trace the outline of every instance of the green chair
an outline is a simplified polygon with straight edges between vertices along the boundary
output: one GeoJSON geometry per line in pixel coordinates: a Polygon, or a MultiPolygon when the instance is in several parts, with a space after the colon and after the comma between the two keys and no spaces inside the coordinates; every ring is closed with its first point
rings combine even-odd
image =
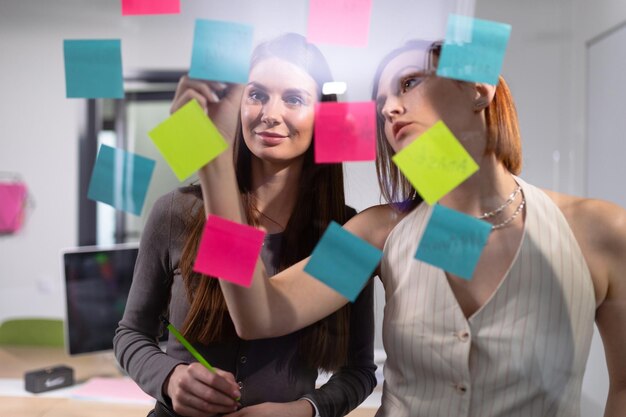
{"type": "Polygon", "coordinates": [[[0,326],[0,345],[17,345],[59,347],[64,347],[64,342],[63,321],[58,319],[20,318],[18,319],[10,319],[3,322],[0,326]]]}

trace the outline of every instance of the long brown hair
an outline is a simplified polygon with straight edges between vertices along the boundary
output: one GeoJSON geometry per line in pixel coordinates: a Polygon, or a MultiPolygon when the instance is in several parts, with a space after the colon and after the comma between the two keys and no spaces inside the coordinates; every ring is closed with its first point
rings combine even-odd
{"type": "MultiPolygon", "coordinates": [[[[494,98],[485,111],[485,116],[488,133],[487,143],[485,154],[494,154],[498,160],[512,173],[518,175],[521,171],[522,163],[521,138],[515,105],[509,88],[503,77],[499,75],[499,80],[494,98]]],[[[377,110],[377,152],[376,167],[379,185],[383,196],[387,202],[395,204],[401,211],[410,211],[423,200],[411,184],[390,159],[394,152],[386,138],[384,132],[384,118],[381,112],[377,110]]],[[[434,73],[442,47],[442,41],[411,40],[386,55],[379,65],[375,74],[372,96],[373,101],[377,99],[379,83],[382,73],[389,63],[398,56],[406,52],[416,50],[428,50],[425,67],[434,73]]]]}
{"type": "MultiPolygon", "coordinates": [[[[280,271],[309,256],[331,219],[344,224],[348,215],[345,206],[343,182],[343,172],[341,164],[327,164],[319,165],[314,163],[313,145],[304,154],[303,165],[299,180],[298,193],[295,206],[283,233],[283,241],[279,261],[280,271]]],[[[187,228],[188,237],[181,256],[180,267],[190,304],[190,308],[182,328],[183,333],[192,340],[207,344],[220,342],[236,336],[218,281],[204,277],[193,271],[193,265],[205,221],[204,210],[194,207],[195,212],[187,228]]],[[[346,363],[349,331],[349,305],[326,318],[300,331],[299,346],[299,355],[309,366],[332,371],[346,363]]],[[[305,70],[316,81],[320,98],[322,84],[332,80],[331,72],[321,52],[298,34],[287,34],[261,44],[254,50],[251,61],[251,68],[267,58],[274,57],[290,62],[305,70]]],[[[239,118],[233,154],[239,190],[249,224],[258,226],[257,218],[253,214],[251,202],[254,197],[252,186],[252,154],[244,143],[240,116],[239,118]]],[[[334,100],[334,96],[325,96],[322,101],[334,100]]]]}

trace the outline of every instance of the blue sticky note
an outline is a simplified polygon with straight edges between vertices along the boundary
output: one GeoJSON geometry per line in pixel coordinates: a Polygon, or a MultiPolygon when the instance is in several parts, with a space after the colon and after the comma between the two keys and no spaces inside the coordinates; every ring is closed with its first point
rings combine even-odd
{"type": "Polygon", "coordinates": [[[244,24],[220,21],[197,19],[195,25],[192,56],[189,77],[194,78],[235,83],[246,83],[248,79],[249,62],[252,51],[253,27],[244,24]]]}
{"type": "Polygon", "coordinates": [[[142,210],[149,185],[155,165],[155,161],[151,159],[116,148],[101,145],[92,174],[88,192],[88,198],[108,204],[120,210],[140,215],[142,210]]]}
{"type": "Polygon", "coordinates": [[[335,222],[331,222],[315,248],[304,270],[306,272],[335,290],[353,302],[363,288],[381,259],[383,253],[378,249],[347,231],[335,222]]]}
{"type": "Polygon", "coordinates": [[[442,48],[437,70],[437,76],[473,82],[480,82],[497,85],[499,75],[501,71],[505,52],[511,32],[511,25],[452,14],[449,16],[445,41],[442,48]]]}
{"type": "Polygon", "coordinates": [[[468,215],[437,204],[433,208],[431,217],[424,232],[415,255],[416,259],[438,267],[448,272],[468,280],[471,279],[483,249],[486,244],[492,228],[491,224],[468,215]]]}
{"type": "Polygon", "coordinates": [[[66,97],[71,98],[124,98],[121,50],[121,40],[64,40],[64,51],[66,86],[66,97]]]}

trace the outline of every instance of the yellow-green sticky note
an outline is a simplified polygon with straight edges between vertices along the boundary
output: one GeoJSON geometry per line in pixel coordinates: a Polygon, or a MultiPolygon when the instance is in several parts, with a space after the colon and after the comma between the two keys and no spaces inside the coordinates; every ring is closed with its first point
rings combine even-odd
{"type": "Polygon", "coordinates": [[[228,145],[216,127],[197,102],[192,100],[148,133],[150,137],[174,172],[179,181],[183,181],[227,149],[228,145]]]}
{"type": "Polygon", "coordinates": [[[410,144],[393,156],[392,160],[415,188],[427,203],[431,205],[455,188],[479,169],[477,164],[442,121],[439,121],[410,144]]]}

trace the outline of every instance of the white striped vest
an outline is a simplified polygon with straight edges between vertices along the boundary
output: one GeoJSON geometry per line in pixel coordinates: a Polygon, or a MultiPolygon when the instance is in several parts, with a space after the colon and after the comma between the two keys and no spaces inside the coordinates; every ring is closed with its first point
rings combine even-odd
{"type": "Polygon", "coordinates": [[[592,337],[595,312],[595,294],[589,270],[571,230],[560,210],[544,192],[518,178],[527,202],[525,228],[520,247],[508,272],[490,299],[467,320],[464,315],[442,270],[414,259],[417,246],[433,208],[423,203],[398,224],[391,233],[385,245],[381,273],[386,295],[383,330],[383,339],[387,356],[382,404],[377,416],[402,417],[491,417],[580,416],[581,385],[592,337]]]}

